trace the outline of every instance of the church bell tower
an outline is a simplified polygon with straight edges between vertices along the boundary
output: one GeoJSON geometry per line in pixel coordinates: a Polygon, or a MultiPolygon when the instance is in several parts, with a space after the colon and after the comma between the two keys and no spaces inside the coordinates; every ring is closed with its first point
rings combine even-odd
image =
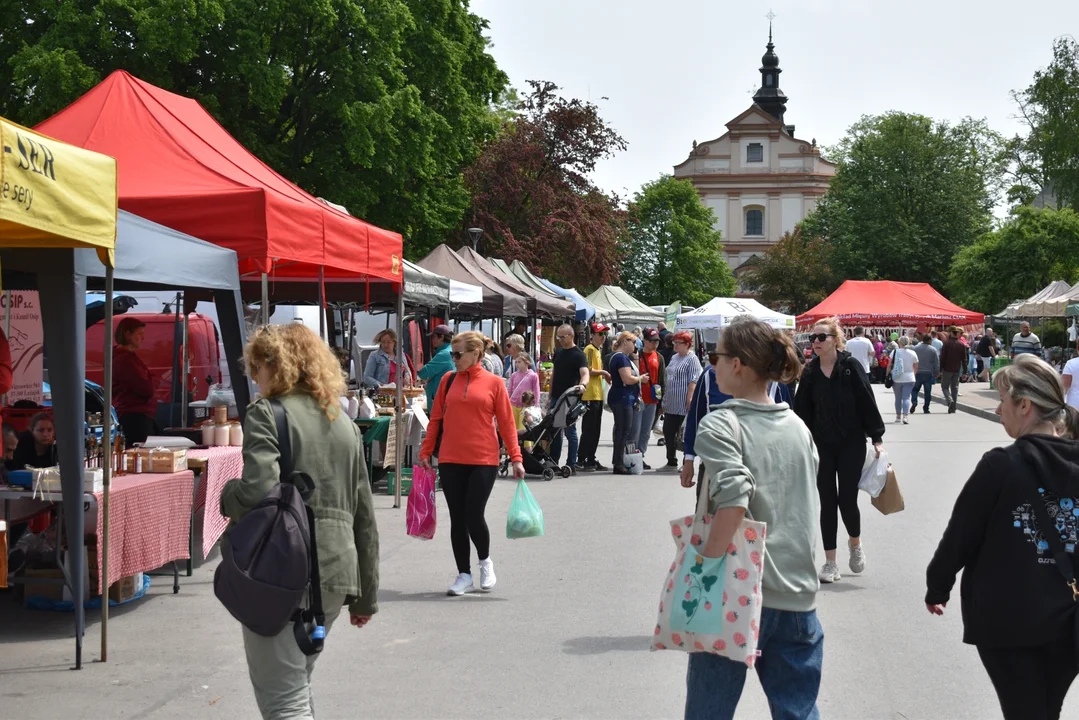
{"type": "MultiPolygon", "coordinates": [[[[779,87],[779,76],[782,71],[779,65],[779,58],[775,53],[772,38],[772,26],[770,18],[768,42],[766,46],[766,52],[762,58],[762,64],[760,71],[762,77],[761,86],[754,95],[754,102],[766,112],[783,123],[788,98],[779,87]]],[[[786,126],[786,131],[793,136],[794,126],[786,126]]]]}

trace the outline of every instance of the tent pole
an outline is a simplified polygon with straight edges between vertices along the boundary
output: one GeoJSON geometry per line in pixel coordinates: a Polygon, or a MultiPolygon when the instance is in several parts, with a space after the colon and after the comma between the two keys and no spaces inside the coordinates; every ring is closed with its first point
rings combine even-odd
{"type": "Polygon", "coordinates": [[[188,428],[188,388],[190,369],[189,334],[189,317],[186,306],[186,291],[184,297],[184,304],[183,323],[182,327],[183,333],[183,356],[181,362],[181,369],[180,420],[178,427],[188,428]]]}
{"type": "Polygon", "coordinates": [[[404,444],[404,402],[403,391],[405,374],[409,370],[404,358],[404,345],[403,336],[405,307],[404,306],[404,287],[402,282],[399,287],[397,301],[397,327],[396,360],[397,364],[396,387],[396,398],[395,403],[397,412],[394,419],[396,425],[394,471],[395,475],[394,508],[401,508],[401,501],[403,480],[402,475],[402,459],[404,444]]]}
{"type": "MultiPolygon", "coordinates": [[[[10,342],[11,310],[11,293],[10,289],[5,289],[5,326],[4,330],[5,338],[8,338],[8,342],[10,342]]],[[[1,400],[6,407],[7,402],[6,393],[1,400]]]]}
{"type": "MultiPolygon", "coordinates": [[[[102,469],[103,479],[102,504],[102,547],[97,549],[101,554],[101,575],[99,582],[102,588],[101,599],[101,645],[100,662],[108,662],[108,620],[109,616],[108,587],[110,533],[110,498],[112,462],[105,462],[102,469]]],[[[113,289],[114,283],[113,268],[106,264],[105,293],[104,344],[104,370],[103,387],[104,403],[102,441],[111,448],[112,427],[111,418],[112,414],[113,336],[113,289]]],[[[81,602],[81,598],[75,598],[76,602],[81,602]]]]}
{"type": "Polygon", "coordinates": [[[269,301],[268,278],[268,273],[262,273],[261,280],[262,287],[261,288],[263,325],[269,325],[269,301]]]}
{"type": "Polygon", "coordinates": [[[324,266],[320,265],[318,279],[319,284],[318,293],[318,297],[320,312],[319,318],[320,328],[319,327],[320,335],[324,341],[328,342],[326,318],[326,299],[324,283],[324,266]]]}

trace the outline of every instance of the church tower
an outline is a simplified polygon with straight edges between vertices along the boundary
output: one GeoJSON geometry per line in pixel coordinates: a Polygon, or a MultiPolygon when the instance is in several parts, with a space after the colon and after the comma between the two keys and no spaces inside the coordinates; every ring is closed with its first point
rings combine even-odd
{"type": "MultiPolygon", "coordinates": [[[[787,98],[779,86],[779,77],[782,71],[779,65],[779,59],[774,50],[774,44],[772,38],[772,26],[770,20],[769,29],[769,38],[766,47],[766,52],[762,58],[762,64],[760,71],[762,77],[761,86],[754,95],[754,101],[758,106],[783,124],[786,108],[787,98]]],[[[786,126],[787,133],[794,136],[794,126],[786,126]]]]}

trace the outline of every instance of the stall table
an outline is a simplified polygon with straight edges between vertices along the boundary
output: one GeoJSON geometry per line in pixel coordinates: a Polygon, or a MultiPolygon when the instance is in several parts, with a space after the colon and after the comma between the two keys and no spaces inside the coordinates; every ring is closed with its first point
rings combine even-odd
{"type": "MultiPolygon", "coordinates": [[[[227,528],[229,519],[220,513],[220,503],[222,491],[229,480],[242,477],[244,467],[242,447],[212,447],[203,449],[191,449],[187,451],[188,469],[198,473],[199,477],[196,486],[193,511],[202,510],[203,530],[202,554],[204,561],[227,528]]],[[[194,517],[192,516],[189,544],[193,546],[194,528],[194,517]]],[[[192,565],[190,557],[193,553],[193,547],[187,563],[187,575],[192,576],[192,565]]]]}

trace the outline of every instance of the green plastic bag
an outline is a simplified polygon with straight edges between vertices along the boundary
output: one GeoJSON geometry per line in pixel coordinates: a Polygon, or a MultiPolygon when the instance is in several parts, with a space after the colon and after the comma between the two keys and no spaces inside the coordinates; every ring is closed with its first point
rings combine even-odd
{"type": "Polygon", "coordinates": [[[507,518],[506,531],[507,539],[515,539],[544,536],[544,524],[542,511],[530,490],[522,478],[518,484],[514,498],[510,506],[507,518]]]}

